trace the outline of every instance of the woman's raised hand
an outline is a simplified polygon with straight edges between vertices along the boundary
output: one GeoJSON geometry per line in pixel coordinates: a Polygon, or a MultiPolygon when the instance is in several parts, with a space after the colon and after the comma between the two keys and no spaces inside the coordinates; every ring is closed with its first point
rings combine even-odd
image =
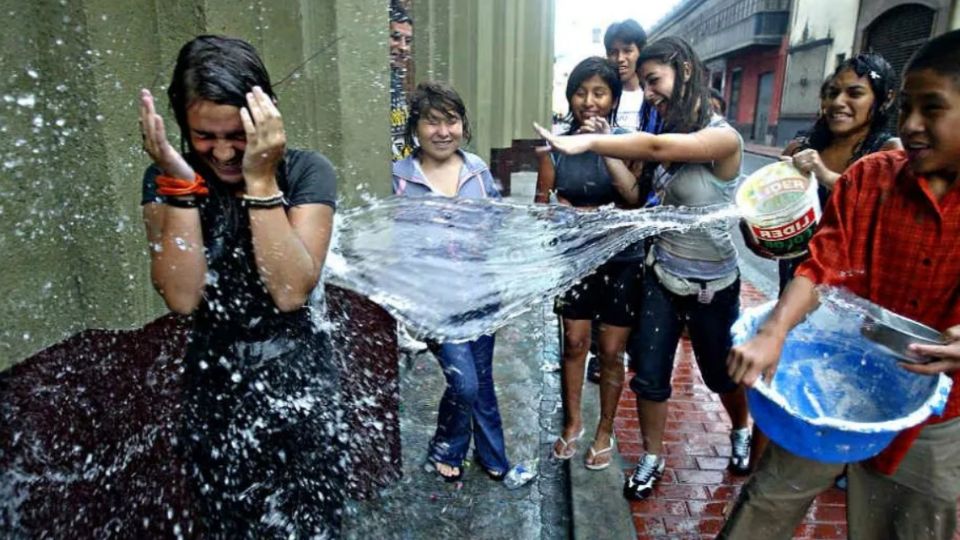
{"type": "Polygon", "coordinates": [[[255,86],[247,95],[247,107],[242,108],[240,112],[246,136],[246,146],[242,163],[244,178],[248,191],[253,184],[275,182],[276,167],[284,153],[286,141],[285,132],[281,115],[273,101],[259,86],[255,86]]]}
{"type": "Polygon", "coordinates": [[[534,128],[537,133],[548,142],[552,148],[564,154],[579,154],[590,150],[590,135],[582,135],[560,136],[555,135],[535,122],[534,123],[534,128]]]}
{"type": "Polygon", "coordinates": [[[813,149],[806,149],[795,154],[791,157],[785,159],[791,162],[797,169],[806,174],[813,173],[818,179],[823,177],[826,167],[822,161],[819,153],[813,149]]]}
{"type": "Polygon", "coordinates": [[[581,134],[608,134],[612,132],[611,126],[605,118],[599,117],[592,117],[586,119],[578,132],[581,134]]]}
{"type": "Polygon", "coordinates": [[[154,98],[148,89],[142,89],[140,95],[140,117],[139,121],[143,148],[150,156],[156,165],[162,169],[165,174],[182,179],[193,180],[195,173],[180,153],[174,149],[167,139],[163,118],[156,113],[154,98]]]}

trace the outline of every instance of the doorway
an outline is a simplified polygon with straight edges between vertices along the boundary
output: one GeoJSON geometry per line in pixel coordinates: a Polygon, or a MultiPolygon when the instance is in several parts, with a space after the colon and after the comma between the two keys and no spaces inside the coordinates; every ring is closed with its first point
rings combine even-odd
{"type": "Polygon", "coordinates": [[[773,94],[774,72],[767,72],[759,75],[758,86],[757,101],[755,111],[752,140],[761,144],[767,144],[767,135],[770,111],[773,98],[773,94]]]}

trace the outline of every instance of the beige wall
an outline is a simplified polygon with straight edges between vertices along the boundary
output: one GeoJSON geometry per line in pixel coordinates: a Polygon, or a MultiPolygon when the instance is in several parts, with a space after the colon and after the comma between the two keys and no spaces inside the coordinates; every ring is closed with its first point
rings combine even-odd
{"type": "Polygon", "coordinates": [[[821,81],[832,73],[836,66],[836,56],[843,53],[846,57],[852,57],[856,35],[857,16],[861,0],[796,0],[794,4],[789,35],[789,47],[832,37],[833,43],[827,47],[826,61],[822,75],[815,83],[818,88],[821,81]]]}
{"type": "Polygon", "coordinates": [[[429,79],[444,80],[452,84],[465,100],[474,134],[472,149],[488,161],[490,148],[509,147],[513,138],[533,138],[532,121],[549,126],[551,108],[554,0],[413,0],[415,77],[417,82],[429,79]]]}
{"type": "MultiPolygon", "coordinates": [[[[0,129],[4,143],[0,148],[0,276],[0,370],[84,328],[119,328],[139,326],[166,311],[149,284],[148,263],[139,215],[140,177],[148,161],[140,150],[137,123],[137,92],[144,85],[163,96],[179,45],[199,33],[223,33],[246,38],[259,48],[275,82],[320,49],[326,51],[277,89],[292,146],[318,149],[337,165],[343,202],[350,205],[359,198],[358,185],[368,192],[386,194],[389,188],[387,0],[74,0],[69,2],[0,0],[6,30],[0,36],[4,54],[0,56],[0,129]]],[[[170,126],[174,125],[165,99],[160,104],[170,126]]]]}

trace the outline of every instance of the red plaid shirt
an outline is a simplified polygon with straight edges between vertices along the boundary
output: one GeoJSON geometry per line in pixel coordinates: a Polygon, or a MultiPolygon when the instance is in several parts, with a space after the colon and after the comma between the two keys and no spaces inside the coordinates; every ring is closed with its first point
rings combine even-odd
{"type": "MultiPolygon", "coordinates": [[[[942,331],[960,323],[960,189],[956,185],[938,201],[930,190],[926,180],[909,172],[905,151],[888,151],[868,155],[851,166],[837,183],[826,208],[818,231],[809,243],[811,257],[795,271],[818,284],[841,286],[881,306],[942,331]]],[[[889,447],[872,461],[879,470],[888,474],[894,471],[922,429],[923,425],[901,432],[889,447]]],[[[930,418],[929,424],[960,416],[960,372],[953,372],[954,384],[943,416],[930,418]]]]}

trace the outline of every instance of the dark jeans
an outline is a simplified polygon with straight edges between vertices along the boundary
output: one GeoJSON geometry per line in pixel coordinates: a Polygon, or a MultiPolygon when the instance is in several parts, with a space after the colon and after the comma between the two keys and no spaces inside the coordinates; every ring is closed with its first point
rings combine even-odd
{"type": "Polygon", "coordinates": [[[687,326],[697,362],[706,385],[714,392],[723,393],[734,391],[737,386],[726,373],[726,359],[732,344],[730,330],[739,315],[740,280],[721,290],[717,291],[709,304],[700,303],[695,295],[681,296],[668,291],[651,271],[643,286],[644,291],[637,339],[630,339],[629,348],[631,368],[635,373],[630,382],[631,389],[642,399],[661,402],[668,400],[671,394],[671,378],[676,350],[683,327],[687,326]]]}
{"type": "Polygon", "coordinates": [[[440,402],[437,429],[428,450],[428,460],[460,468],[467,453],[472,435],[474,441],[475,455],[481,466],[495,473],[504,473],[510,468],[506,455],[502,424],[496,397],[492,372],[494,337],[487,335],[470,342],[431,344],[431,348],[438,359],[447,382],[447,387],[440,402]]]}

